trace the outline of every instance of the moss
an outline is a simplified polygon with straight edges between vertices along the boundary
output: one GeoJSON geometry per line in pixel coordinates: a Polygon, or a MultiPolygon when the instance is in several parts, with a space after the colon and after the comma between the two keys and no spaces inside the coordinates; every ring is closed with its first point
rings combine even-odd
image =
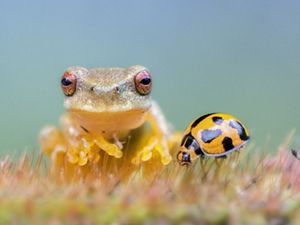
{"type": "Polygon", "coordinates": [[[300,161],[283,147],[274,155],[247,155],[247,149],[238,157],[235,153],[223,160],[204,159],[189,168],[179,166],[175,162],[157,171],[153,170],[151,175],[145,177],[141,171],[143,167],[136,168],[135,173],[125,181],[121,181],[117,174],[107,174],[93,166],[85,168],[73,168],[73,179],[69,179],[70,174],[62,169],[59,173],[53,173],[50,166],[44,163],[39,157],[35,160],[27,156],[21,158],[18,162],[4,159],[0,162],[0,224],[221,224],[296,224],[300,219],[299,188],[300,161]]]}

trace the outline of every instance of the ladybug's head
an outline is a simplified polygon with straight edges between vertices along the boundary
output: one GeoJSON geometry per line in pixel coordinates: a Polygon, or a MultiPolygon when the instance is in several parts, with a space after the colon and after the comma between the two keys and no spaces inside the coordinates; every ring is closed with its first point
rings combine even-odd
{"type": "Polygon", "coordinates": [[[191,163],[191,157],[189,153],[184,151],[179,151],[177,155],[177,159],[180,165],[190,165],[191,163]]]}

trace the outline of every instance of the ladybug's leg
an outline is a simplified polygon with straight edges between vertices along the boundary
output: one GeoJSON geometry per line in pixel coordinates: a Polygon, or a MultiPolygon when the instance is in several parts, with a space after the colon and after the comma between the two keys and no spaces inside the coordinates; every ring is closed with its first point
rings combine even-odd
{"type": "Polygon", "coordinates": [[[220,174],[220,172],[224,171],[223,170],[223,168],[222,170],[224,164],[222,163],[226,162],[223,160],[228,157],[225,155],[223,156],[215,157],[216,168],[215,171],[215,176],[218,178],[220,174]]]}
{"type": "Polygon", "coordinates": [[[237,163],[240,157],[240,151],[242,149],[237,150],[234,156],[234,159],[237,163]]]}
{"type": "Polygon", "coordinates": [[[202,156],[199,158],[200,160],[201,171],[203,171],[203,173],[206,173],[206,169],[207,161],[204,156],[202,156]]]}

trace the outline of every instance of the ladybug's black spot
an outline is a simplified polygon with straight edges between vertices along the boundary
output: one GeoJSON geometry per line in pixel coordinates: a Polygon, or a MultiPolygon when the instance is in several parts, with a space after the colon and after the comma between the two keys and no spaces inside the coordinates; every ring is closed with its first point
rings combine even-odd
{"type": "Polygon", "coordinates": [[[232,120],[231,120],[229,124],[229,126],[237,130],[240,138],[241,140],[246,141],[249,139],[249,135],[248,137],[244,128],[238,121],[232,120]]]}
{"type": "Polygon", "coordinates": [[[201,133],[201,138],[204,143],[211,143],[211,142],[222,134],[222,131],[219,129],[215,130],[203,130],[201,133]]]}
{"type": "Polygon", "coordinates": [[[223,146],[225,151],[229,151],[233,149],[234,147],[232,140],[230,137],[224,137],[223,141],[222,142],[223,146]]]}
{"type": "Polygon", "coordinates": [[[182,141],[181,146],[183,146],[187,149],[189,150],[192,147],[194,150],[196,155],[204,155],[204,154],[199,144],[196,140],[191,134],[190,132],[189,134],[185,135],[182,141]]]}
{"type": "Polygon", "coordinates": [[[182,138],[181,145],[182,146],[183,146],[187,138],[190,134],[190,133],[186,135],[182,138]]]}
{"type": "Polygon", "coordinates": [[[211,114],[207,114],[200,117],[195,120],[191,126],[192,128],[196,127],[199,123],[209,116],[213,114],[216,114],[214,113],[209,113],[211,114]]]}
{"type": "Polygon", "coordinates": [[[184,145],[187,140],[190,135],[191,137],[191,133],[189,133],[185,135],[182,139],[181,146],[185,146],[184,145]]]}
{"type": "Polygon", "coordinates": [[[194,137],[192,135],[188,135],[186,138],[186,140],[184,145],[188,150],[189,148],[192,144],[194,140],[194,137]]]}
{"type": "Polygon", "coordinates": [[[199,145],[198,146],[195,150],[196,151],[194,151],[197,156],[204,156],[204,154],[202,150],[199,145]]]}
{"type": "Polygon", "coordinates": [[[212,119],[215,124],[220,125],[223,123],[223,118],[218,116],[214,116],[212,119]]]}

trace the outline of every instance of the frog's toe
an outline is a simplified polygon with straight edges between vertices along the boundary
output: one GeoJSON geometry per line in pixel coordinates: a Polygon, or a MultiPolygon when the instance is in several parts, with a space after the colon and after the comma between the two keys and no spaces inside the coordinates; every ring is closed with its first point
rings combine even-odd
{"type": "Polygon", "coordinates": [[[163,165],[165,165],[169,164],[172,160],[172,156],[170,155],[168,146],[166,141],[162,140],[164,141],[162,141],[158,144],[155,146],[155,150],[158,152],[161,157],[161,161],[163,165]]]}
{"type": "Polygon", "coordinates": [[[99,152],[91,151],[90,153],[89,151],[88,157],[89,161],[93,163],[97,163],[100,159],[100,155],[99,152]]]}
{"type": "Polygon", "coordinates": [[[69,163],[74,164],[78,163],[79,159],[79,155],[73,152],[69,151],[68,153],[67,151],[67,158],[69,163]]]}
{"type": "Polygon", "coordinates": [[[152,152],[154,148],[155,145],[152,144],[152,145],[145,146],[132,160],[132,163],[136,165],[140,164],[143,160],[144,162],[149,160],[153,157],[152,156],[153,153],[152,152]]]}
{"type": "Polygon", "coordinates": [[[117,145],[109,142],[102,137],[97,137],[95,140],[96,145],[102,150],[106,152],[108,155],[113,156],[116,158],[121,158],[123,156],[123,152],[121,150],[117,145]]]}
{"type": "Polygon", "coordinates": [[[90,162],[91,163],[96,163],[99,161],[100,157],[99,150],[97,146],[93,145],[87,145],[87,142],[86,142],[76,148],[69,146],[69,151],[68,149],[67,155],[68,161],[72,164],[77,164],[80,166],[84,166],[90,162]]]}
{"type": "Polygon", "coordinates": [[[148,152],[143,152],[143,153],[141,157],[142,161],[147,161],[151,159],[152,157],[152,153],[153,155],[152,151],[146,151],[148,152]]]}
{"type": "Polygon", "coordinates": [[[88,162],[88,153],[84,151],[80,151],[79,154],[78,164],[79,166],[83,166],[87,164],[88,162]]]}

